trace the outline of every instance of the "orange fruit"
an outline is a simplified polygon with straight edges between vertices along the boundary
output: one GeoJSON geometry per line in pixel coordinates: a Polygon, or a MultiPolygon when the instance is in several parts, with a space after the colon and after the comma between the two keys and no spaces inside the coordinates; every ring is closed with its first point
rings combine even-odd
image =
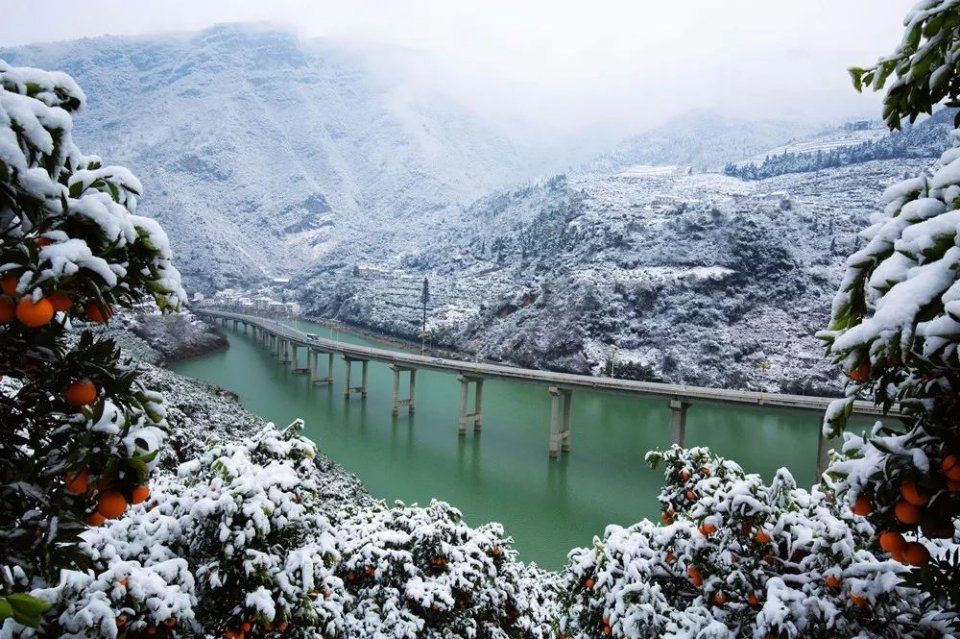
{"type": "Polygon", "coordinates": [[[697,494],[693,491],[687,491],[685,495],[687,499],[692,501],[697,499],[697,494]]]}
{"type": "Polygon", "coordinates": [[[592,590],[595,584],[594,580],[591,578],[587,578],[585,581],[585,588],[588,590],[592,590]]]}
{"type": "Polygon", "coordinates": [[[759,597],[754,593],[750,593],[747,597],[747,602],[750,606],[757,607],[760,603],[759,597]]]}
{"type": "Polygon", "coordinates": [[[605,616],[602,617],[602,624],[605,625],[609,625],[610,623],[610,617],[605,615],[605,616]]]}
{"type": "Polygon", "coordinates": [[[48,237],[41,236],[36,238],[35,242],[36,246],[41,248],[53,244],[54,240],[48,237]]]}
{"type": "Polygon", "coordinates": [[[691,475],[689,471],[685,469],[681,471],[680,475],[680,479],[683,483],[689,480],[691,475]]]}
{"type": "Polygon", "coordinates": [[[834,575],[828,575],[824,580],[825,585],[829,587],[834,589],[839,588],[841,584],[841,580],[838,576],[834,575]]]}
{"type": "Polygon", "coordinates": [[[121,628],[126,624],[127,620],[127,619],[125,615],[120,615],[116,620],[116,627],[121,628]]]}
{"type": "Polygon", "coordinates": [[[4,296],[0,296],[0,325],[4,325],[12,323],[16,316],[16,304],[10,297],[4,296]]]}
{"type": "Polygon", "coordinates": [[[148,499],[150,495],[150,488],[147,486],[137,486],[132,490],[131,495],[131,503],[136,505],[142,503],[148,499]]]}
{"type": "Polygon", "coordinates": [[[708,523],[703,523],[699,528],[700,533],[706,536],[711,534],[716,531],[716,526],[708,523]]]}
{"type": "Polygon", "coordinates": [[[863,362],[859,367],[849,372],[849,376],[854,382],[861,383],[868,381],[871,376],[871,366],[869,362],[863,362]]]}
{"type": "Polygon", "coordinates": [[[165,625],[170,628],[174,628],[177,624],[177,620],[176,619],[171,617],[164,620],[164,625],[165,625]]]}
{"type": "Polygon", "coordinates": [[[672,564],[675,560],[675,556],[674,553],[668,551],[666,555],[665,559],[668,564],[672,564]]]}
{"type": "Polygon", "coordinates": [[[99,527],[105,522],[106,518],[98,512],[94,512],[86,517],[84,521],[88,526],[93,527],[99,527]]]}
{"type": "Polygon", "coordinates": [[[97,323],[105,323],[112,317],[113,311],[109,306],[105,305],[102,307],[97,301],[91,301],[86,304],[85,309],[87,317],[90,321],[97,323]]]}
{"type": "Polygon", "coordinates": [[[18,302],[16,308],[16,316],[19,321],[26,326],[32,328],[37,328],[46,325],[52,320],[54,313],[54,309],[51,303],[45,298],[41,298],[35,303],[31,297],[23,297],[18,302]]]}
{"type": "Polygon", "coordinates": [[[867,598],[860,595],[854,594],[850,594],[849,599],[851,603],[857,606],[863,606],[867,604],[867,598]]]}
{"type": "Polygon", "coordinates": [[[726,603],[728,599],[726,594],[721,591],[715,594],[713,600],[714,604],[718,606],[722,606],[726,603]]]}
{"type": "Polygon", "coordinates": [[[867,516],[873,512],[873,504],[866,497],[860,496],[856,500],[852,509],[853,513],[859,516],[867,516]]]}
{"type": "Polygon", "coordinates": [[[0,290],[6,295],[12,297],[16,297],[17,293],[17,289],[19,282],[19,278],[11,273],[0,278],[0,290]]]}
{"type": "Polygon", "coordinates": [[[612,634],[612,630],[609,625],[605,625],[602,630],[603,634],[608,635],[612,634]]]}
{"type": "Polygon", "coordinates": [[[960,481],[960,464],[956,464],[944,473],[949,480],[960,481]]]}
{"type": "Polygon", "coordinates": [[[100,495],[97,506],[97,512],[107,519],[113,519],[121,516],[126,511],[128,503],[120,491],[114,490],[110,490],[100,495]]]}
{"type": "Polygon", "coordinates": [[[879,541],[881,548],[888,553],[901,552],[906,542],[903,537],[899,532],[891,531],[887,531],[880,534],[879,541]]]}
{"type": "Polygon", "coordinates": [[[763,530],[759,530],[755,533],[754,537],[757,542],[761,544],[768,544],[771,540],[771,536],[763,530]]]}
{"type": "Polygon", "coordinates": [[[896,518],[902,523],[910,525],[916,525],[921,521],[922,515],[922,509],[919,507],[901,498],[895,506],[894,511],[896,518]]]}
{"type": "Polygon", "coordinates": [[[243,622],[241,626],[242,631],[245,633],[250,632],[250,631],[252,627],[250,623],[248,622],[243,622]]]}
{"type": "Polygon", "coordinates": [[[95,384],[88,379],[83,379],[74,382],[65,388],[64,395],[66,400],[69,405],[75,408],[91,404],[96,401],[97,395],[97,388],[95,384]]]}
{"type": "Polygon", "coordinates": [[[89,475],[88,470],[83,470],[78,473],[72,472],[68,472],[65,477],[65,483],[67,491],[71,494],[76,495],[80,495],[86,493],[88,489],[89,475]]]}
{"type": "Polygon", "coordinates": [[[281,633],[286,631],[288,625],[289,624],[285,621],[280,624],[279,623],[278,629],[281,633]]]}
{"type": "Polygon", "coordinates": [[[904,547],[901,554],[903,563],[913,566],[921,566],[926,564],[930,558],[930,553],[924,545],[918,542],[909,542],[904,547]]]}
{"type": "Polygon", "coordinates": [[[950,454],[945,457],[941,462],[941,469],[943,472],[947,472],[957,465],[960,460],[957,455],[950,454]]]}
{"type": "Polygon", "coordinates": [[[690,580],[695,587],[700,587],[703,583],[703,579],[696,567],[690,566],[687,570],[690,580]]]}
{"type": "Polygon", "coordinates": [[[916,506],[925,506],[929,500],[929,497],[917,489],[915,482],[911,481],[907,481],[902,484],[900,491],[902,497],[908,502],[916,506]]]}
{"type": "Polygon", "coordinates": [[[68,311],[72,305],[72,298],[67,294],[59,292],[55,292],[48,296],[47,298],[52,305],[55,311],[60,312],[68,311]]]}

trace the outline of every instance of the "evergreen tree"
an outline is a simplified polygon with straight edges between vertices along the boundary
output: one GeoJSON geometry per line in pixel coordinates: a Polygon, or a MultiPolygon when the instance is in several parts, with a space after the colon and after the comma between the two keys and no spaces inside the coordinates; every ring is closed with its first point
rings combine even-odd
{"type": "MultiPolygon", "coordinates": [[[[956,550],[957,520],[960,515],[960,218],[960,132],[954,132],[954,147],[946,151],[931,175],[921,175],[889,187],[883,197],[884,211],[863,234],[867,244],[848,258],[841,286],[834,300],[830,328],[820,333],[831,355],[849,376],[844,399],[836,401],[826,417],[825,433],[834,436],[846,427],[854,399],[868,396],[893,414],[864,437],[845,433],[842,451],[827,473],[835,491],[879,529],[878,545],[895,560],[917,567],[910,579],[926,588],[945,608],[960,609],[960,551],[956,550]]],[[[898,51],[868,70],[852,69],[855,85],[882,89],[890,76],[895,76],[884,98],[884,117],[891,128],[899,128],[902,117],[913,119],[941,102],[954,105],[960,74],[953,52],[960,46],[960,8],[955,2],[927,0],[918,4],[906,18],[906,34],[898,51]]]]}
{"type": "Polygon", "coordinates": [[[99,158],[82,154],[72,140],[72,113],[84,106],[84,95],[68,75],[10,66],[0,60],[0,393],[0,620],[10,617],[25,625],[37,625],[45,606],[25,592],[58,582],[61,569],[83,567],[89,560],[78,548],[78,535],[86,529],[122,515],[129,505],[147,500],[149,473],[163,440],[165,424],[161,399],[138,383],[138,371],[120,355],[114,343],[87,329],[74,334],[74,323],[106,324],[115,308],[131,305],[151,295],[162,309],[177,308],[184,297],[165,234],[154,221],[134,214],[142,185],[123,167],[102,165],[99,158]]]}

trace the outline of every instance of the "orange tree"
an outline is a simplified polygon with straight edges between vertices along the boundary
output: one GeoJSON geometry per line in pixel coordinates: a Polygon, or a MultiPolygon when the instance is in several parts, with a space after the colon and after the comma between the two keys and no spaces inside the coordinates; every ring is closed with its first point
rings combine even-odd
{"type": "MultiPolygon", "coordinates": [[[[954,133],[955,143],[931,172],[890,186],[883,195],[884,210],[862,234],[866,243],[848,259],[840,289],[834,300],[830,327],[821,333],[831,355],[849,376],[845,397],[832,405],[826,417],[825,433],[836,436],[846,427],[854,399],[870,396],[892,416],[863,437],[845,433],[843,449],[827,473],[834,490],[878,529],[878,548],[900,562],[916,566],[908,580],[925,587],[943,606],[960,610],[960,553],[957,549],[956,523],[960,512],[960,212],[960,134],[954,133]]],[[[905,37],[896,52],[869,69],[851,69],[856,88],[886,89],[883,116],[891,128],[898,128],[902,120],[931,112],[937,105],[960,106],[960,7],[953,0],[928,0],[918,3],[907,16],[905,37]]]]}
{"type": "Polygon", "coordinates": [[[139,385],[137,371],[121,357],[114,343],[89,331],[71,332],[76,322],[106,323],[113,310],[152,296],[162,309],[177,307],[183,296],[179,274],[172,265],[167,238],[155,221],[135,215],[141,183],[124,167],[102,166],[98,157],[83,155],[72,141],[72,113],[83,107],[84,95],[68,75],[12,67],[0,60],[0,367],[0,621],[10,617],[25,625],[38,624],[45,606],[25,592],[57,582],[61,568],[83,567],[87,560],[76,544],[82,530],[123,514],[128,504],[146,499],[148,474],[166,429],[160,397],[139,385]]]}

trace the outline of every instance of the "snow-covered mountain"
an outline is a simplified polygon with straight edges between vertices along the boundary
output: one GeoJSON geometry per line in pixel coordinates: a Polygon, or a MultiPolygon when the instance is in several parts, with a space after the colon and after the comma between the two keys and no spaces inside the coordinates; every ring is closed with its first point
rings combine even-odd
{"type": "Polygon", "coordinates": [[[191,288],[216,288],[289,273],[345,243],[362,250],[371,229],[404,232],[443,217],[448,208],[468,202],[495,188],[538,175],[538,163],[461,106],[434,98],[428,102],[412,97],[399,80],[373,67],[363,52],[320,41],[302,41],[286,33],[253,26],[221,26],[197,33],[133,38],[108,37],[0,50],[0,56],[13,64],[64,70],[73,75],[88,95],[89,109],[78,119],[76,137],[84,149],[102,152],[107,162],[126,164],[141,177],[146,191],[141,211],[160,220],[168,230],[180,265],[191,288]]]}
{"type": "Polygon", "coordinates": [[[651,130],[626,138],[610,150],[599,155],[582,168],[587,172],[612,173],[634,165],[681,165],[690,166],[699,171],[717,171],[726,164],[811,135],[822,129],[822,125],[791,121],[769,120],[749,120],[726,115],[717,111],[698,109],[677,116],[651,130]]]}

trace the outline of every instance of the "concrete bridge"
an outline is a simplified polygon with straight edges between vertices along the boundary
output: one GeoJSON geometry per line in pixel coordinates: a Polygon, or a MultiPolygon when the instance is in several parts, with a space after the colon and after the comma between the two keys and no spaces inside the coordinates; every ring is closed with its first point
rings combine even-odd
{"type": "MultiPolygon", "coordinates": [[[[251,335],[284,365],[289,365],[294,372],[309,374],[313,384],[333,383],[334,374],[334,356],[339,355],[344,362],[345,398],[355,395],[366,398],[368,364],[372,361],[386,364],[393,372],[392,412],[395,416],[404,407],[410,414],[415,411],[416,374],[418,370],[434,370],[456,374],[460,384],[458,432],[463,437],[471,423],[476,432],[481,429],[484,379],[497,378],[544,385],[552,399],[548,453],[553,458],[571,450],[571,405],[573,390],[605,391],[666,400],[671,410],[670,427],[671,444],[685,445],[686,413],[691,404],[728,405],[790,409],[822,414],[833,399],[829,398],[688,386],[562,373],[504,365],[434,357],[350,344],[314,336],[286,325],[277,320],[222,310],[200,309],[195,314],[217,320],[226,328],[232,321],[234,329],[251,335]],[[402,376],[407,377],[408,389],[406,398],[400,395],[402,376]],[[306,360],[304,368],[299,365],[299,352],[305,350],[306,360]],[[320,360],[326,358],[325,374],[320,374],[320,360]],[[354,366],[359,366],[359,380],[355,380],[354,366]],[[469,401],[472,389],[472,407],[469,401]]],[[[819,436],[816,465],[819,477],[827,466],[829,446],[816,419],[819,436]]],[[[866,417],[879,417],[883,413],[869,402],[855,402],[853,414],[866,417]]]]}

